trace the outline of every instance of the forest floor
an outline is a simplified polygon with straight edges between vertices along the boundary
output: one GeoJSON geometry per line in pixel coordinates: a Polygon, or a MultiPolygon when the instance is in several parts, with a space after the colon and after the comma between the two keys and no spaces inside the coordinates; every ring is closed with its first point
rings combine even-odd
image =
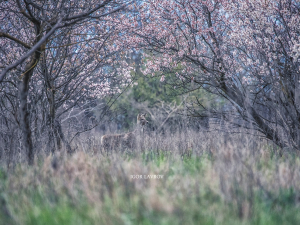
{"type": "Polygon", "coordinates": [[[300,224],[300,159],[297,154],[281,152],[274,146],[262,141],[246,140],[240,136],[227,142],[211,137],[211,142],[201,143],[196,151],[194,145],[187,146],[184,152],[168,150],[168,146],[160,149],[147,149],[120,153],[116,152],[106,155],[97,152],[80,150],[70,156],[58,153],[52,156],[45,156],[37,158],[34,166],[29,167],[24,163],[16,164],[13,168],[1,167],[0,174],[0,224],[57,224],[61,225],[100,224],[168,224],[172,225],[181,224],[226,224],[230,225],[239,224],[273,224],[300,224]]]}

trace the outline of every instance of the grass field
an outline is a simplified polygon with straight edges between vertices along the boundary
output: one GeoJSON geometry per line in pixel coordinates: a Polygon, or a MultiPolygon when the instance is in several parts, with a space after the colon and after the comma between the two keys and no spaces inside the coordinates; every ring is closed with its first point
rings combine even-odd
{"type": "Polygon", "coordinates": [[[277,149],[264,142],[260,143],[253,140],[241,141],[239,137],[226,143],[220,139],[211,138],[211,142],[202,144],[196,151],[194,145],[183,152],[173,151],[167,147],[159,149],[149,149],[119,153],[115,152],[104,156],[98,153],[80,151],[70,156],[59,154],[52,156],[38,158],[34,166],[29,167],[21,163],[9,169],[3,166],[0,172],[0,214],[2,224],[71,224],[145,224],[168,224],[172,225],[181,224],[226,224],[230,225],[239,224],[273,224],[300,224],[300,160],[298,156],[291,153],[279,154],[277,149]]]}

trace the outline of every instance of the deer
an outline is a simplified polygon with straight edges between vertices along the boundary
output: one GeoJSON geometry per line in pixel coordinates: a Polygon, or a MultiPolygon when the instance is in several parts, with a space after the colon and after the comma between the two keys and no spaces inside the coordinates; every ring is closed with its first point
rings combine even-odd
{"type": "Polygon", "coordinates": [[[108,153],[110,151],[115,150],[122,147],[125,148],[133,149],[136,145],[136,139],[138,134],[139,136],[139,132],[143,132],[144,130],[144,126],[149,123],[146,119],[146,113],[142,114],[138,114],[137,117],[137,127],[131,132],[120,134],[107,134],[102,136],[101,139],[102,152],[104,153],[108,153]]]}

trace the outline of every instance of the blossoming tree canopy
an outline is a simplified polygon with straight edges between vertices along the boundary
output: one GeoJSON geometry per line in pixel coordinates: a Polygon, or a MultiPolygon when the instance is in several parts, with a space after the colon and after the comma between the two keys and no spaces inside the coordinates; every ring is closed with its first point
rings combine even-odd
{"type": "MultiPolygon", "coordinates": [[[[216,95],[227,99],[232,105],[229,112],[212,112],[225,120],[232,122],[232,118],[238,118],[235,124],[258,130],[279,146],[300,149],[300,61],[300,3],[296,0],[148,0],[141,1],[119,0],[74,0],[68,1],[8,0],[0,2],[0,17],[2,22],[0,26],[0,92],[1,98],[0,105],[5,111],[5,116],[19,126],[23,136],[23,145],[30,163],[33,159],[33,147],[31,131],[33,126],[33,111],[37,117],[39,109],[50,118],[51,135],[60,140],[62,132],[55,124],[63,113],[88,100],[118,92],[125,86],[132,82],[130,72],[135,67],[128,64],[129,60],[124,60],[129,51],[139,49],[144,55],[145,62],[143,73],[160,75],[160,81],[165,83],[172,79],[174,86],[186,91],[202,88],[216,95]],[[30,104],[36,107],[30,111],[30,104]]],[[[42,124],[45,118],[39,118],[42,124]]],[[[201,106],[201,101],[194,104],[201,106]]]]}
{"type": "MultiPolygon", "coordinates": [[[[52,40],[53,44],[54,38],[48,38],[60,35],[60,32],[56,32],[70,26],[70,32],[73,31],[72,40],[72,45],[90,41],[95,43],[97,39],[107,39],[107,33],[112,31],[115,27],[116,23],[119,23],[119,19],[117,16],[113,17],[112,15],[125,8],[129,2],[125,0],[117,1],[108,0],[104,1],[87,1],[76,0],[64,2],[50,1],[45,2],[41,1],[29,1],[12,0],[8,1],[3,1],[0,6],[1,10],[0,14],[1,20],[5,22],[1,26],[1,46],[5,51],[4,53],[6,57],[1,58],[3,70],[1,72],[0,81],[3,80],[7,72],[21,65],[24,61],[28,60],[29,56],[38,49],[43,50],[45,44],[52,40]],[[85,23],[88,19],[89,23],[85,23]]],[[[120,46],[115,44],[111,46],[112,51],[117,50],[120,46]]],[[[85,46],[86,48],[92,46],[85,46]]]]}
{"type": "Polygon", "coordinates": [[[185,88],[189,90],[191,81],[198,86],[224,97],[232,102],[239,115],[257,129],[262,132],[280,146],[292,146],[299,149],[300,145],[300,102],[299,76],[300,12],[300,2],[295,0],[221,0],[217,1],[209,0],[170,1],[164,0],[153,0],[143,2],[140,12],[141,29],[136,32],[139,40],[134,42],[147,49],[145,54],[150,56],[144,74],[161,73],[163,82],[165,73],[175,74],[179,82],[185,82],[185,88]]]}
{"type": "Polygon", "coordinates": [[[121,90],[116,86],[111,88],[112,81],[119,80],[118,87],[130,81],[127,74],[126,79],[116,79],[120,73],[120,67],[128,67],[125,62],[115,62],[116,54],[121,52],[125,47],[121,41],[119,35],[122,31],[120,26],[121,16],[132,2],[124,0],[85,1],[81,0],[63,1],[43,1],[9,0],[0,2],[0,17],[2,22],[0,26],[0,83],[3,96],[7,101],[1,103],[13,105],[12,109],[19,112],[13,114],[21,116],[15,118],[20,125],[23,135],[24,146],[29,162],[33,163],[33,147],[32,143],[29,104],[35,98],[34,94],[38,94],[37,101],[44,99],[49,105],[49,115],[53,115],[50,124],[54,124],[55,111],[62,105],[68,110],[85,98],[93,98],[117,92],[121,90]],[[13,97],[14,101],[8,97],[13,97]]]}

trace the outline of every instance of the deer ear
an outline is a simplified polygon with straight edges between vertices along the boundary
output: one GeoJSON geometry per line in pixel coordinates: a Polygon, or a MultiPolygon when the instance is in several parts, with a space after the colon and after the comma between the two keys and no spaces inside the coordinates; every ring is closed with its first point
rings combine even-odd
{"type": "Polygon", "coordinates": [[[138,120],[140,118],[140,114],[138,114],[137,116],[138,120]]]}
{"type": "Polygon", "coordinates": [[[147,113],[144,113],[144,117],[148,116],[147,115],[147,113]]]}

